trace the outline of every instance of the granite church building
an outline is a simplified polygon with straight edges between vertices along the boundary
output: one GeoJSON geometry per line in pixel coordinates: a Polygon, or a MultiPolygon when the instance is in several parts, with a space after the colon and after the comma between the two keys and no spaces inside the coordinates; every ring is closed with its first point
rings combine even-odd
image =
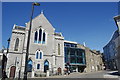
{"type": "MultiPolygon", "coordinates": [[[[42,72],[47,72],[45,71],[49,70],[54,72],[60,67],[62,71],[64,67],[64,38],[61,33],[55,33],[55,30],[48,20],[46,18],[42,12],[39,16],[35,17],[32,21],[32,27],[29,50],[29,59],[28,64],[29,68],[28,71],[34,71],[35,73],[42,72]]],[[[11,40],[10,45],[8,56],[7,67],[6,69],[9,77],[14,77],[20,75],[15,73],[18,73],[20,69],[21,71],[21,75],[23,74],[25,65],[25,59],[27,43],[28,33],[29,27],[29,23],[30,22],[26,23],[26,27],[25,27],[14,25],[12,32],[11,40]]]]}
{"type": "MultiPolygon", "coordinates": [[[[30,77],[35,77],[35,76],[43,73],[43,74],[49,71],[49,74],[56,74],[59,68],[61,70],[61,74],[65,73],[64,72],[65,64],[67,64],[72,65],[74,69],[81,72],[81,71],[83,72],[86,65],[85,50],[82,49],[77,47],[77,43],[76,42],[73,46],[71,43],[71,47],[68,46],[70,42],[69,41],[65,41],[63,36],[62,33],[57,33],[56,34],[55,29],[52,25],[47,19],[44,15],[42,11],[41,14],[36,17],[32,20],[32,26],[31,33],[29,50],[28,63],[28,69],[27,67],[29,74],[28,72],[28,77],[30,74],[30,77]],[[67,53],[69,52],[65,52],[66,50],[71,51],[70,56],[67,53]],[[69,59],[71,58],[70,62],[69,63],[69,59]],[[75,52],[75,56],[74,55],[73,51],[74,52],[75,52]],[[78,53],[80,52],[81,54],[78,53]],[[76,57],[77,55],[77,58],[74,57],[76,57]],[[73,60],[76,59],[78,60],[73,60]],[[78,50],[76,51],[74,50],[78,50]]],[[[26,27],[22,26],[14,25],[12,31],[11,39],[9,48],[9,52],[7,55],[8,60],[7,61],[6,72],[8,77],[12,78],[20,76],[23,77],[24,73],[25,64],[25,60],[27,44],[28,34],[29,26],[30,22],[28,22],[27,24],[26,22],[26,27]]]]}

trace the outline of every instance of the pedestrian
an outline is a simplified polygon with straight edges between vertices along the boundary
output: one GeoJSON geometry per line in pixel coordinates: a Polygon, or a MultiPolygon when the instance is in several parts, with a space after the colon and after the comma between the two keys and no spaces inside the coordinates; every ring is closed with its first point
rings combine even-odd
{"type": "Polygon", "coordinates": [[[70,74],[70,70],[68,70],[68,76],[70,74]]]}
{"type": "Polygon", "coordinates": [[[64,73],[66,76],[67,72],[67,68],[64,68],[64,73]]]}

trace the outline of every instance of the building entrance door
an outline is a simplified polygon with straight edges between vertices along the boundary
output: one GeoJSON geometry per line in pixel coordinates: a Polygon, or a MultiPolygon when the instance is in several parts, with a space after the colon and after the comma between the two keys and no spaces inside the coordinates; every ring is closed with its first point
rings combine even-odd
{"type": "Polygon", "coordinates": [[[16,67],[14,66],[13,65],[10,69],[10,79],[13,79],[15,76],[16,67]]]}
{"type": "Polygon", "coordinates": [[[78,72],[82,72],[81,73],[84,71],[85,67],[86,66],[78,66],[78,72]]]}
{"type": "Polygon", "coordinates": [[[28,60],[27,70],[28,72],[32,72],[32,65],[33,63],[31,59],[28,60]]]}
{"type": "Polygon", "coordinates": [[[63,73],[62,72],[62,71],[60,67],[56,70],[58,71],[58,75],[63,73]]]}
{"type": "Polygon", "coordinates": [[[49,62],[46,60],[44,63],[44,71],[46,74],[47,70],[49,70],[49,62]]]}

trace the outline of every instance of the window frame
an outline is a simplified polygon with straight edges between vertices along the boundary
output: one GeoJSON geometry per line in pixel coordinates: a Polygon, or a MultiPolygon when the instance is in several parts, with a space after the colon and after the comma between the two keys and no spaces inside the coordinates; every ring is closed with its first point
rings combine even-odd
{"type": "Polygon", "coordinates": [[[35,44],[44,44],[42,45],[47,44],[47,32],[42,28],[40,28],[35,31],[34,32],[34,40],[33,40],[35,44]],[[35,41],[35,34],[37,31],[37,41],[35,41]],[[41,31],[41,35],[40,35],[40,29],[41,31]],[[45,33],[45,38],[44,36],[45,33]],[[41,39],[40,38],[40,36],[41,36],[41,39]],[[39,42],[39,38],[40,40],[39,42]]]}
{"type": "Polygon", "coordinates": [[[35,54],[36,59],[39,59],[39,53],[40,52],[36,51],[36,56],[35,54]]]}
{"type": "Polygon", "coordinates": [[[43,52],[41,50],[37,50],[35,54],[35,58],[36,60],[40,60],[43,59],[43,52]],[[37,54],[38,52],[38,56],[37,54]],[[40,54],[41,54],[41,55],[40,56],[40,54]]]}
{"type": "Polygon", "coordinates": [[[36,67],[37,70],[41,69],[40,68],[40,64],[38,63],[36,67]]]}
{"type": "Polygon", "coordinates": [[[61,50],[60,52],[61,46],[59,42],[58,44],[58,54],[60,57],[61,54],[61,50]]]}
{"type": "Polygon", "coordinates": [[[40,32],[37,31],[35,31],[34,34],[34,43],[38,43],[38,34],[40,32]],[[37,38],[36,36],[36,32],[37,32],[37,38]],[[37,40],[35,40],[35,36],[37,39],[37,40]]]}
{"type": "Polygon", "coordinates": [[[16,38],[14,47],[14,51],[18,51],[19,49],[19,42],[20,42],[19,38],[16,38]]]}

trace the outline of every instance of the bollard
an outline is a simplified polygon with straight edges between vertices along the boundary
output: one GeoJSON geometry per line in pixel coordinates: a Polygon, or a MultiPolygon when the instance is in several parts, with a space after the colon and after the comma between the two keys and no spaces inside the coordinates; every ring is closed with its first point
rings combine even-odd
{"type": "Polygon", "coordinates": [[[34,78],[34,71],[32,71],[32,78],[34,78]]]}
{"type": "Polygon", "coordinates": [[[49,77],[49,70],[47,70],[46,77],[49,77]]]}

